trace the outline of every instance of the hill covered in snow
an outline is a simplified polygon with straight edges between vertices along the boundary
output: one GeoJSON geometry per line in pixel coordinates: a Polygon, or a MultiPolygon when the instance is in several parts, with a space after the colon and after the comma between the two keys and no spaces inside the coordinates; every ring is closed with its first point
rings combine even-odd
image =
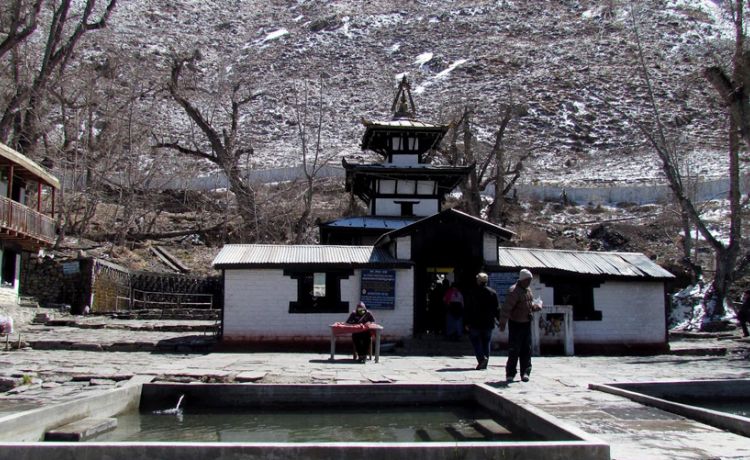
{"type": "MultiPolygon", "coordinates": [[[[219,96],[222,82],[242,82],[249,91],[262,93],[243,118],[243,131],[255,144],[254,165],[260,168],[286,166],[300,162],[293,93],[307,81],[324,84],[325,114],[323,138],[326,150],[340,156],[362,156],[359,143],[363,130],[359,119],[386,119],[399,77],[406,73],[411,81],[419,118],[436,122],[449,122],[465,106],[474,107],[478,139],[490,145],[506,103],[523,106],[522,115],[510,124],[505,142],[510,151],[531,153],[524,176],[525,181],[560,181],[580,183],[595,181],[659,179],[659,163],[636,126],[652,124],[653,119],[636,56],[636,28],[641,39],[663,119],[696,174],[708,177],[725,176],[725,117],[714,93],[701,74],[706,65],[726,64],[732,29],[716,2],[705,0],[651,0],[642,2],[569,0],[555,1],[452,0],[377,1],[131,0],[119,3],[106,29],[87,38],[80,51],[93,63],[117,59],[118,81],[152,81],[156,88],[168,79],[170,53],[198,50],[203,58],[199,64],[203,81],[214,81],[219,96]]],[[[177,135],[187,129],[183,115],[166,97],[149,119],[165,135],[177,135]]]]}

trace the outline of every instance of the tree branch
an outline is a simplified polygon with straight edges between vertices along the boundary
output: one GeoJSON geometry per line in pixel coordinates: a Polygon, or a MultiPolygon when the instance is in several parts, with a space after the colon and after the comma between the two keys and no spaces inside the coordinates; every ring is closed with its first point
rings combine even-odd
{"type": "Polygon", "coordinates": [[[5,39],[0,44],[0,59],[9,51],[17,46],[32,34],[36,30],[38,17],[43,0],[37,0],[28,14],[21,18],[21,1],[18,0],[10,7],[13,8],[13,18],[9,28],[9,32],[5,39]]]}

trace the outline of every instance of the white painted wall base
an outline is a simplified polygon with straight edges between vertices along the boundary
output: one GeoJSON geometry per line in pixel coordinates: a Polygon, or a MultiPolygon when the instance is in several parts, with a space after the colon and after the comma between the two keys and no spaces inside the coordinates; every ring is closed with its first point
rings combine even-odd
{"type": "MultiPolygon", "coordinates": [[[[225,270],[224,281],[225,294],[224,305],[223,342],[252,342],[257,343],[330,341],[330,324],[346,320],[349,313],[289,313],[289,303],[297,299],[297,281],[284,275],[281,269],[239,269],[225,270]]],[[[382,337],[387,340],[411,336],[413,331],[413,269],[396,269],[395,310],[371,310],[377,322],[384,327],[382,337]]],[[[360,298],[361,286],[361,270],[357,269],[348,279],[341,281],[341,300],[349,303],[349,310],[353,310],[360,298]]]]}

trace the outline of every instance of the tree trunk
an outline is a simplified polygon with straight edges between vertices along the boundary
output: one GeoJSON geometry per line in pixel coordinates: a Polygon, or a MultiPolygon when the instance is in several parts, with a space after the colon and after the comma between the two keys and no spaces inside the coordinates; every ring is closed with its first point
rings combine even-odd
{"type": "MultiPolygon", "coordinates": [[[[471,215],[479,217],[481,210],[481,197],[479,191],[479,179],[476,168],[469,174],[464,193],[464,200],[467,212],[471,215]]],[[[463,124],[464,157],[466,164],[475,164],[475,159],[472,141],[471,122],[472,112],[470,108],[466,108],[464,113],[463,124]]]]}
{"type": "Polygon", "coordinates": [[[243,180],[237,168],[223,168],[230,184],[230,190],[234,193],[238,209],[238,213],[244,222],[243,236],[249,237],[259,234],[255,197],[255,191],[247,181],[243,180]]]}

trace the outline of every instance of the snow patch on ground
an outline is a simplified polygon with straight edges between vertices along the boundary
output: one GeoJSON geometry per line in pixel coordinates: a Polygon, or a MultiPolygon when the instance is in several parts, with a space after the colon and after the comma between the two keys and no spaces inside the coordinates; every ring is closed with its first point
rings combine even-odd
{"type": "Polygon", "coordinates": [[[428,62],[433,59],[433,53],[431,52],[426,52],[417,56],[414,62],[414,64],[415,64],[421,67],[428,62]]]}
{"type": "MultiPolygon", "coordinates": [[[[705,323],[717,320],[711,316],[715,308],[715,303],[712,299],[705,303],[705,299],[711,284],[702,282],[691,285],[672,295],[672,307],[669,314],[668,323],[669,329],[673,331],[700,331],[705,323]]],[[[736,319],[736,315],[733,309],[729,305],[725,305],[725,314],[720,320],[734,322],[736,319]]]]}
{"type": "Polygon", "coordinates": [[[421,84],[414,90],[414,94],[422,94],[426,88],[436,83],[449,77],[450,73],[458,67],[467,62],[467,59],[461,59],[452,63],[445,69],[421,84]]]}
{"type": "Polygon", "coordinates": [[[267,34],[263,39],[258,42],[258,44],[262,45],[270,41],[276,40],[277,39],[285,35],[289,34],[289,32],[286,28],[282,28],[267,34]]]}

